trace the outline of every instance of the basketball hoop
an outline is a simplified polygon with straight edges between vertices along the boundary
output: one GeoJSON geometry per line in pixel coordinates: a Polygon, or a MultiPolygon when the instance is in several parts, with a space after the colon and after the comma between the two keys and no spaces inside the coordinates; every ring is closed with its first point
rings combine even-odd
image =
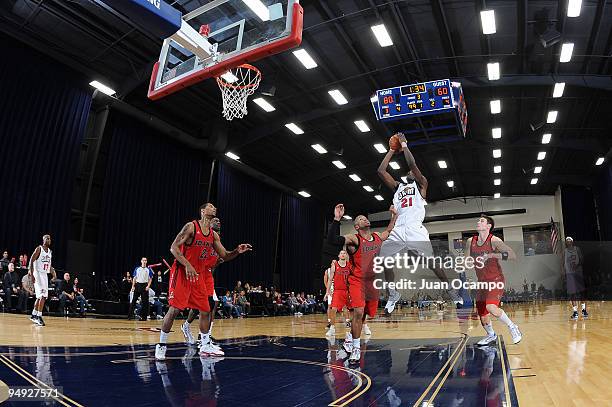
{"type": "Polygon", "coordinates": [[[242,118],[248,113],[247,108],[247,100],[248,96],[252,95],[258,87],[261,80],[261,72],[254,66],[248,64],[244,64],[229,70],[220,76],[215,78],[222,94],[223,106],[223,115],[226,119],[231,121],[235,118],[242,118]]]}

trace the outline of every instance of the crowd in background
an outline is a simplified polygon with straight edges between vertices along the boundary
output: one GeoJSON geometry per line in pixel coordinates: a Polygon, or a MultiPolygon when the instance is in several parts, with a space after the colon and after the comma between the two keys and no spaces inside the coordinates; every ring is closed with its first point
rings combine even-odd
{"type": "Polygon", "coordinates": [[[251,287],[248,282],[242,285],[241,281],[237,281],[236,287],[232,290],[225,290],[224,295],[220,298],[221,308],[223,312],[222,317],[231,318],[241,318],[249,315],[254,316],[265,316],[294,315],[298,316],[320,312],[325,313],[327,304],[323,299],[323,295],[306,294],[303,292],[288,292],[282,293],[276,290],[273,286],[269,288],[260,286],[251,287]]]}
{"type": "MultiPolygon", "coordinates": [[[[28,255],[23,254],[17,259],[9,257],[9,253],[5,249],[0,260],[0,308],[5,312],[29,313],[35,300],[34,277],[28,272],[28,255]]],[[[91,309],[84,295],[84,290],[80,287],[78,277],[71,278],[69,272],[58,275],[56,279],[49,279],[49,302],[46,303],[47,311],[55,312],[65,315],[69,309],[74,309],[79,315],[84,316],[87,309],[91,309]]]]}

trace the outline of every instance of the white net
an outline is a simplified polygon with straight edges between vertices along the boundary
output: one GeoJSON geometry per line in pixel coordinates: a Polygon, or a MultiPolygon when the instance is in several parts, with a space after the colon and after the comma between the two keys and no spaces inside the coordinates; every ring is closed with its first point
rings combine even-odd
{"type": "Polygon", "coordinates": [[[221,91],[223,104],[223,115],[226,119],[231,121],[235,118],[242,118],[248,113],[247,108],[247,102],[248,96],[252,95],[258,87],[261,80],[261,74],[259,70],[252,65],[244,64],[231,69],[215,79],[221,91]]]}

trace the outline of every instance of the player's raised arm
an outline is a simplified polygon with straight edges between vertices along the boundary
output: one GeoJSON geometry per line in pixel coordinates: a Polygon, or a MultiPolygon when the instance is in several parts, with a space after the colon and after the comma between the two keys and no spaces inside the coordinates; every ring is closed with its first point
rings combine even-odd
{"type": "Polygon", "coordinates": [[[252,246],[249,244],[241,244],[237,246],[237,248],[231,251],[227,251],[221,242],[218,234],[214,230],[213,232],[214,236],[213,241],[213,247],[219,256],[224,261],[229,261],[235,258],[240,254],[252,250],[252,246]]]}
{"type": "Polygon", "coordinates": [[[391,205],[389,210],[391,213],[391,218],[389,223],[386,229],[380,234],[381,240],[385,241],[389,236],[395,226],[396,221],[398,216],[398,212],[397,211],[393,205],[391,205]]]}
{"type": "Polygon", "coordinates": [[[493,253],[488,255],[488,257],[497,258],[503,260],[516,260],[517,257],[513,249],[498,237],[492,235],[491,242],[493,249],[497,251],[497,253],[493,253]]]}
{"type": "Polygon", "coordinates": [[[171,246],[170,250],[178,262],[185,267],[185,269],[188,280],[193,281],[197,279],[198,274],[194,268],[185,257],[181,251],[180,247],[187,242],[193,239],[195,231],[194,224],[191,222],[185,224],[179,233],[175,238],[171,246]]]}
{"type": "Polygon", "coordinates": [[[426,177],[422,174],[420,170],[416,164],[414,157],[408,147],[406,139],[404,133],[398,133],[398,134],[406,162],[416,181],[419,185],[419,189],[422,197],[426,199],[426,195],[428,186],[428,181],[426,177]]]}
{"type": "Polygon", "coordinates": [[[392,157],[394,153],[394,150],[389,149],[386,154],[382,161],[377,170],[378,175],[387,187],[394,191],[397,187],[398,183],[387,171],[387,168],[392,157]]]}
{"type": "Polygon", "coordinates": [[[340,235],[340,221],[344,213],[344,208],[343,204],[337,204],[334,209],[334,220],[330,226],[328,231],[327,240],[330,244],[338,246],[351,245],[355,246],[359,243],[355,239],[355,235],[340,235]]]}

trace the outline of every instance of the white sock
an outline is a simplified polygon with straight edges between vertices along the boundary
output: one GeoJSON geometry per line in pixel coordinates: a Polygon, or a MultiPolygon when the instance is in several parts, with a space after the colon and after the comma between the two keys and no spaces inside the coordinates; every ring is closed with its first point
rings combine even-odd
{"type": "Polygon", "coordinates": [[[365,329],[369,327],[368,326],[367,324],[363,324],[363,328],[361,329],[365,329]]]}
{"type": "Polygon", "coordinates": [[[585,310],[586,308],[586,304],[584,303],[580,304],[582,305],[582,310],[585,310]]]}
{"type": "Polygon", "coordinates": [[[360,349],[360,340],[358,337],[357,339],[353,339],[353,347],[359,349],[360,349]]]}
{"type": "Polygon", "coordinates": [[[167,342],[168,337],[169,333],[162,331],[160,331],[160,338],[159,343],[162,344],[166,344],[167,342]]]}
{"type": "Polygon", "coordinates": [[[38,314],[37,315],[37,310],[35,309],[33,309],[32,314],[32,316],[37,316],[38,314]]]}
{"type": "Polygon", "coordinates": [[[211,321],[210,326],[208,333],[210,335],[212,334],[212,330],[214,322],[215,321],[211,321]]]}
{"type": "Polygon", "coordinates": [[[491,322],[488,323],[483,325],[483,327],[489,336],[494,336],[495,334],[495,333],[492,326],[491,322]]]}
{"type": "Polygon", "coordinates": [[[574,312],[577,312],[577,306],[574,306],[572,307],[574,312]]]}
{"type": "Polygon", "coordinates": [[[42,315],[42,311],[37,311],[37,314],[40,318],[42,315]]]}
{"type": "Polygon", "coordinates": [[[509,318],[505,312],[506,311],[501,310],[501,314],[498,319],[509,327],[513,327],[514,325],[514,324],[509,318]]]}
{"type": "Polygon", "coordinates": [[[351,332],[347,332],[346,337],[345,341],[346,340],[348,342],[352,341],[353,339],[351,332]]]}
{"type": "Polygon", "coordinates": [[[331,319],[329,318],[327,319],[328,323],[331,323],[331,319]]]}
{"type": "Polygon", "coordinates": [[[201,340],[202,345],[205,345],[210,343],[210,334],[208,333],[204,333],[200,332],[201,340]]]}

